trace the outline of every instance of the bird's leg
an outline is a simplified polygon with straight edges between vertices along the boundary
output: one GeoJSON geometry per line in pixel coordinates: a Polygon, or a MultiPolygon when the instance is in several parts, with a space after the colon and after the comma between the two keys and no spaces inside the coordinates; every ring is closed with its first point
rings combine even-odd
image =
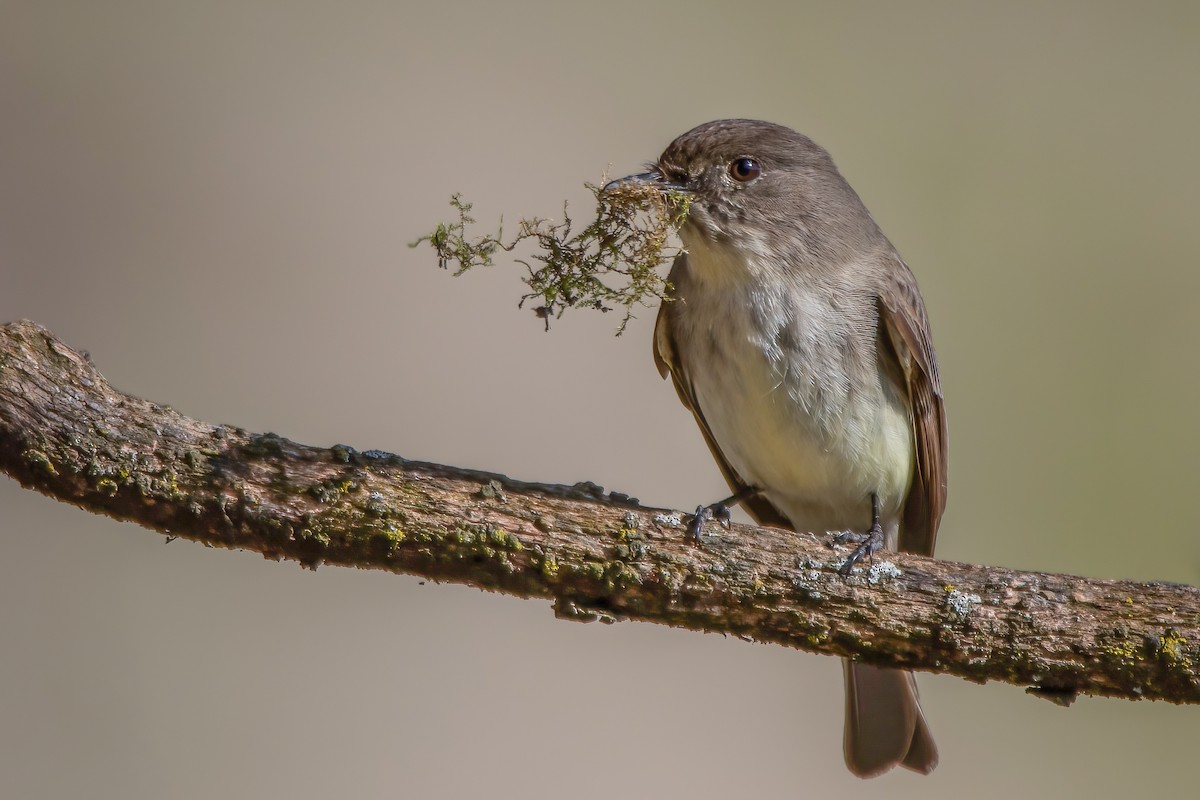
{"type": "Polygon", "coordinates": [[[744,487],[733,495],[709,506],[698,506],[687,529],[687,536],[689,541],[696,542],[700,540],[703,526],[708,519],[716,519],[724,528],[728,528],[731,520],[731,506],[757,494],[758,490],[753,487],[744,487]]]}
{"type": "Polygon", "coordinates": [[[841,532],[834,539],[835,543],[851,542],[858,544],[857,548],[848,556],[839,570],[840,574],[846,576],[850,575],[853,567],[864,559],[871,559],[876,551],[884,548],[886,541],[880,520],[879,495],[872,493],[872,524],[869,530],[864,534],[848,531],[841,532]]]}

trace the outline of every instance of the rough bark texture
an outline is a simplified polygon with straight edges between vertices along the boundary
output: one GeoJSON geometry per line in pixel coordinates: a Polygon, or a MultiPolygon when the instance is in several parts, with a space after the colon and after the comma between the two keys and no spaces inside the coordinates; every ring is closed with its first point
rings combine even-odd
{"type": "Polygon", "coordinates": [[[31,322],[0,325],[0,467],[20,483],[66,502],[180,537],[316,566],[323,563],[383,569],[554,601],[558,615],[582,620],[628,618],[722,633],[880,664],[1032,686],[1051,698],[1068,699],[1079,693],[1200,703],[1200,589],[1181,585],[1110,581],[973,566],[893,553],[845,579],[835,572],[847,550],[831,550],[826,537],[745,526],[711,527],[702,546],[685,543],[679,514],[640,506],[635,500],[583,483],[571,487],[524,483],[496,475],[425,463],[382,452],[304,446],[278,436],[207,424],[112,389],[89,361],[31,322]]]}

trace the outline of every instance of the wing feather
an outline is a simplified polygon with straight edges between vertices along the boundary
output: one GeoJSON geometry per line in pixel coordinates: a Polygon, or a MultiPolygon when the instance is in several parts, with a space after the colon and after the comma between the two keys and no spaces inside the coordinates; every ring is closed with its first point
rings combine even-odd
{"type": "Polygon", "coordinates": [[[885,281],[878,295],[878,303],[881,325],[881,359],[891,359],[903,375],[910,398],[916,455],[913,479],[905,505],[900,533],[899,550],[932,555],[937,532],[947,499],[947,476],[948,456],[946,419],[939,373],[924,305],[912,273],[896,256],[898,269],[884,270],[885,281]]]}

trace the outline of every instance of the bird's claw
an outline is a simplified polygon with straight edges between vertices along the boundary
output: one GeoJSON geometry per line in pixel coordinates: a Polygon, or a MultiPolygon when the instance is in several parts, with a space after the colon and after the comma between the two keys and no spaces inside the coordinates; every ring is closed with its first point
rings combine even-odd
{"type": "Polygon", "coordinates": [[[852,531],[843,531],[834,537],[834,542],[839,544],[849,542],[858,544],[854,551],[848,556],[839,569],[839,573],[844,576],[849,576],[854,566],[866,559],[872,559],[875,553],[884,548],[886,541],[881,525],[876,523],[864,534],[857,533],[852,531]]]}
{"type": "Polygon", "coordinates": [[[687,528],[687,537],[688,541],[695,543],[700,541],[704,523],[711,517],[712,513],[706,506],[698,506],[687,528]]]}
{"type": "Polygon", "coordinates": [[[725,530],[730,527],[732,516],[731,508],[723,501],[709,506],[698,506],[688,526],[687,532],[689,541],[696,542],[701,540],[704,524],[710,520],[716,520],[725,530]]]}

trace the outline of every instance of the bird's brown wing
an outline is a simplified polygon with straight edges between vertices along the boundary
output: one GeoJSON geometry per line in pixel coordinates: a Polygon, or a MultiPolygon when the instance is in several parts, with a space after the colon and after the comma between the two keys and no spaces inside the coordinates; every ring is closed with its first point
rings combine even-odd
{"type": "Polygon", "coordinates": [[[896,256],[897,268],[884,271],[885,277],[878,296],[880,322],[880,358],[887,360],[885,367],[897,368],[904,380],[911,404],[916,454],[914,473],[901,524],[898,549],[928,555],[933,553],[936,535],[947,499],[947,429],[939,373],[924,305],[912,273],[896,256]]]}
{"type": "MultiPolygon", "coordinates": [[[[678,305],[678,301],[663,300],[657,317],[653,345],[654,360],[662,377],[670,375],[680,400],[693,414],[713,457],[731,489],[733,494],[739,494],[751,487],[735,472],[721,452],[696,401],[691,382],[678,359],[673,337],[674,327],[671,323],[671,316],[678,305]]],[[[773,505],[760,495],[754,494],[742,499],[740,503],[758,524],[794,530],[793,526],[773,505]]]]}

